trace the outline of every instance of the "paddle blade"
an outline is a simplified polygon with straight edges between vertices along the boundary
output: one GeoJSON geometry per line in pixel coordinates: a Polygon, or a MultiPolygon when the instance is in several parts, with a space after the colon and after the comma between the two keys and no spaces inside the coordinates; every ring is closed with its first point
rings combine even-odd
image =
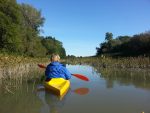
{"type": "Polygon", "coordinates": [[[85,81],[89,81],[89,80],[86,76],[79,74],[71,74],[74,76],[80,79],[85,81]]]}
{"type": "Polygon", "coordinates": [[[83,95],[88,94],[89,90],[88,88],[79,88],[74,90],[73,91],[73,92],[79,94],[79,95],[83,95]]]}
{"type": "Polygon", "coordinates": [[[47,67],[41,64],[39,64],[37,65],[41,68],[45,68],[47,67]]]}

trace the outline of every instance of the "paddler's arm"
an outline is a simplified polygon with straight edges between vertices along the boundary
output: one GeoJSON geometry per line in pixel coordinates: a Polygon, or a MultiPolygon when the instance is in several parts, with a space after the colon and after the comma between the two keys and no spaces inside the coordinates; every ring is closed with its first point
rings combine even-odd
{"type": "Polygon", "coordinates": [[[63,67],[63,70],[65,74],[65,77],[68,81],[71,77],[71,73],[66,69],[68,68],[63,67]]]}

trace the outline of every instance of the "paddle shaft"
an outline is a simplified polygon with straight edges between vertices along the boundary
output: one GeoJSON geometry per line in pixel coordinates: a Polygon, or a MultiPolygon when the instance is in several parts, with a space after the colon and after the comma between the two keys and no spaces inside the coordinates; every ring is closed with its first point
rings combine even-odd
{"type": "MultiPolygon", "coordinates": [[[[70,74],[74,76],[75,76],[75,77],[85,81],[89,81],[89,80],[86,76],[79,74],[70,74]]],[[[42,65],[43,64],[39,64],[37,65],[41,68],[45,68],[46,70],[46,66],[42,65]]]]}

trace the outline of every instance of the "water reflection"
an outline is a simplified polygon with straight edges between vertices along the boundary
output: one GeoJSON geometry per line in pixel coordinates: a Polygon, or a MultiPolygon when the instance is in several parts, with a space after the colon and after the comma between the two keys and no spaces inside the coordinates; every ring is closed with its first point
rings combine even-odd
{"type": "Polygon", "coordinates": [[[40,108],[40,113],[57,113],[58,111],[58,107],[59,109],[62,105],[63,107],[63,101],[65,101],[65,98],[61,101],[58,97],[50,93],[41,90],[37,92],[37,96],[38,96],[42,103],[42,106],[40,108]]]}
{"type": "Polygon", "coordinates": [[[105,79],[106,81],[106,87],[109,88],[113,88],[115,84],[116,83],[120,85],[124,85],[128,86],[129,85],[133,85],[138,88],[141,88],[150,89],[150,70],[128,70],[114,69],[110,69],[102,68],[94,67],[94,71],[97,71],[95,72],[100,73],[100,75],[99,73],[100,77],[105,79]]]}
{"type": "Polygon", "coordinates": [[[89,89],[84,87],[75,89],[73,90],[70,89],[69,91],[65,96],[61,97],[57,96],[53,94],[49,91],[46,91],[43,85],[39,85],[37,88],[37,95],[40,100],[41,100],[42,104],[41,108],[40,109],[40,113],[58,113],[59,111],[59,109],[61,109],[65,103],[67,97],[70,96],[71,96],[71,92],[75,93],[79,95],[85,95],[89,93],[89,89]]]}
{"type": "Polygon", "coordinates": [[[85,95],[89,93],[89,88],[83,88],[85,87],[81,88],[78,88],[72,91],[72,92],[76,93],[80,95],[85,95]]]}
{"type": "Polygon", "coordinates": [[[14,90],[13,89],[14,93],[15,94],[8,93],[4,90],[6,89],[0,89],[0,113],[11,113],[9,112],[14,113],[39,113],[39,111],[40,110],[36,109],[40,107],[40,102],[35,95],[33,88],[33,84],[22,84],[18,90],[18,88],[14,90]]]}

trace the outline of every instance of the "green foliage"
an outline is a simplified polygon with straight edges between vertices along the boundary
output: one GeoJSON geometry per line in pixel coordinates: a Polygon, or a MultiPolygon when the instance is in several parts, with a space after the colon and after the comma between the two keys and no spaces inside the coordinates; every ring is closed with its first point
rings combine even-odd
{"type": "Polygon", "coordinates": [[[20,35],[21,37],[20,31],[21,33],[20,24],[19,26],[20,22],[20,17],[21,13],[19,12],[19,8],[17,4],[16,3],[16,2],[9,0],[4,0],[0,1],[0,50],[2,51],[17,52],[21,52],[21,46],[22,46],[20,42],[21,42],[21,38],[20,35]]]}
{"type": "MultiPolygon", "coordinates": [[[[97,53],[96,55],[108,54],[112,56],[112,55],[115,56],[134,56],[145,55],[150,56],[150,32],[146,32],[144,33],[140,33],[142,34],[135,35],[131,37],[127,36],[119,36],[115,39],[107,38],[107,41],[103,43],[100,44],[100,47],[95,48],[97,49],[97,53]]],[[[107,32],[106,35],[108,35],[107,32]]]]}
{"type": "Polygon", "coordinates": [[[65,57],[66,55],[65,49],[63,47],[62,42],[61,42],[57,40],[53,37],[49,36],[50,37],[46,37],[41,40],[41,41],[43,45],[46,49],[46,55],[48,55],[48,56],[54,53],[56,53],[60,55],[61,57],[65,57]]]}
{"type": "Polygon", "coordinates": [[[106,41],[111,41],[113,38],[113,34],[109,32],[107,32],[105,38],[106,41]]]}
{"type": "Polygon", "coordinates": [[[24,37],[23,40],[24,43],[23,44],[24,46],[23,53],[29,56],[45,56],[46,52],[46,50],[41,43],[41,40],[38,35],[40,32],[40,26],[42,26],[44,22],[44,18],[41,16],[41,12],[36,9],[33,7],[27,4],[21,4],[20,7],[21,10],[20,10],[22,14],[22,18],[21,25],[23,26],[21,26],[23,30],[23,34],[22,37],[24,37]]]}
{"type": "Polygon", "coordinates": [[[97,52],[96,55],[99,55],[103,53],[107,53],[107,52],[111,51],[111,50],[115,44],[115,41],[113,39],[113,34],[109,32],[108,31],[105,35],[105,39],[106,41],[105,42],[100,44],[100,48],[98,47],[96,48],[97,52]]]}
{"type": "Polygon", "coordinates": [[[39,33],[40,29],[39,31],[39,27],[43,25],[45,19],[41,16],[41,11],[37,11],[37,9],[36,9],[30,5],[26,4],[21,4],[20,8],[22,13],[22,15],[24,19],[22,22],[23,26],[26,27],[26,26],[31,28],[38,33],[39,33]]]}
{"type": "Polygon", "coordinates": [[[44,37],[39,37],[40,31],[41,31],[40,28],[41,28],[43,24],[45,19],[41,16],[41,11],[39,11],[30,5],[26,4],[17,4],[16,0],[0,0],[0,52],[6,52],[10,53],[30,56],[35,57],[39,57],[49,55],[53,53],[57,53],[64,57],[66,56],[65,50],[63,47],[62,42],[59,41],[54,38],[44,37]]]}

